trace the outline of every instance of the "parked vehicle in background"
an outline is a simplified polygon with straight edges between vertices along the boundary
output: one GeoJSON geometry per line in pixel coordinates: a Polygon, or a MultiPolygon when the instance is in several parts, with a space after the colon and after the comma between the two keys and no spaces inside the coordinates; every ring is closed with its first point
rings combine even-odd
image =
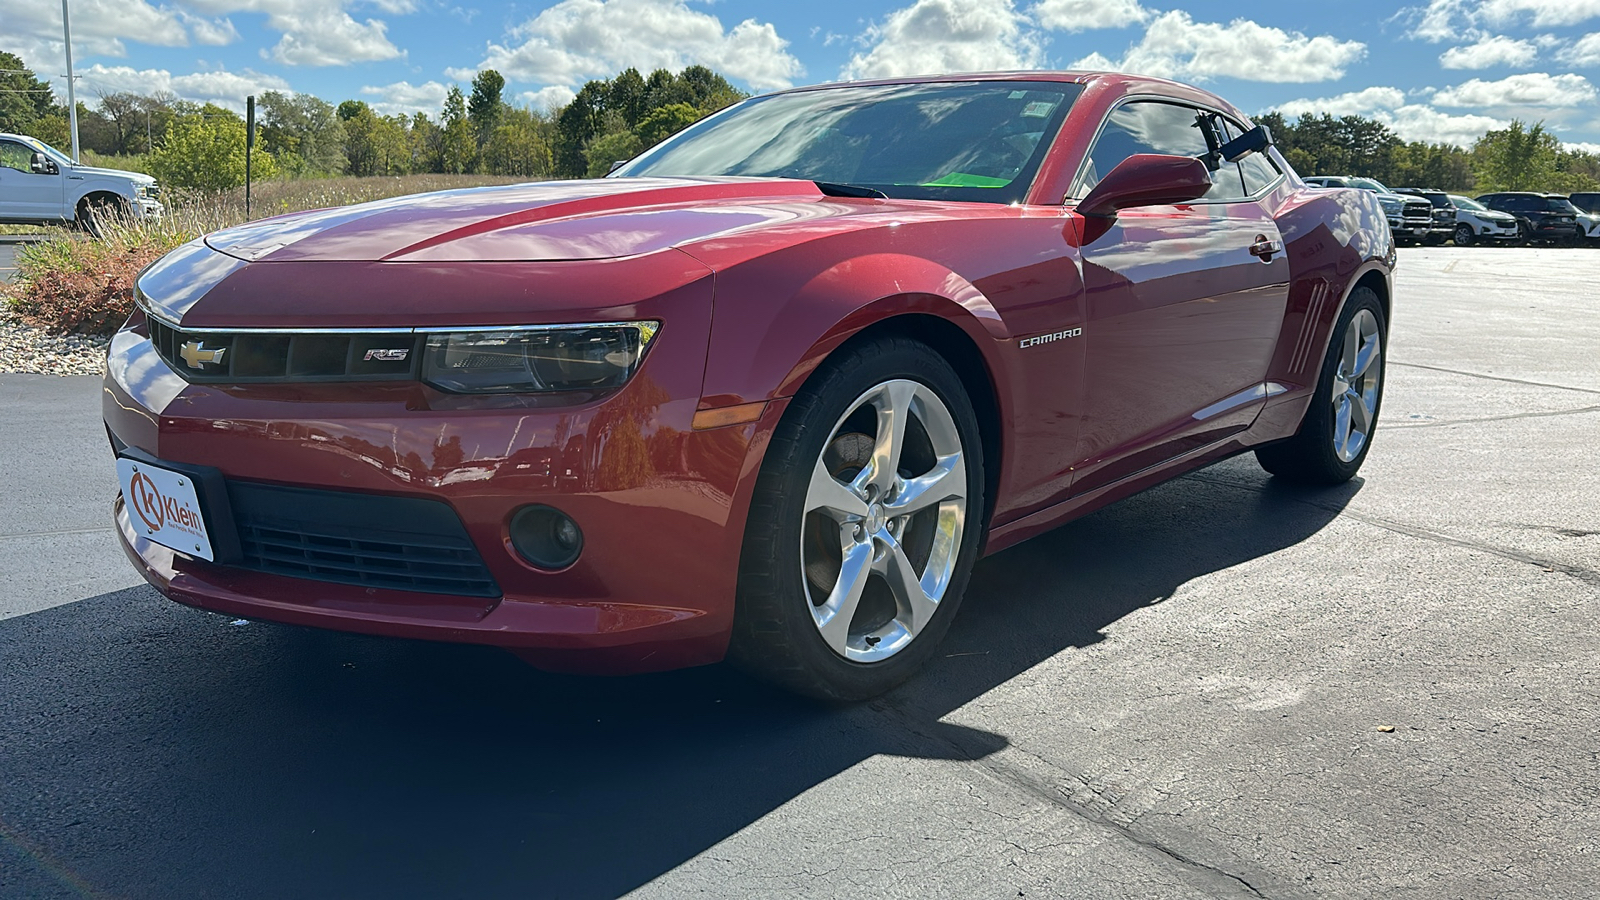
{"type": "Polygon", "coordinates": [[[1477,201],[1490,209],[1512,214],[1517,220],[1522,239],[1554,242],[1581,238],[1582,231],[1577,219],[1577,209],[1565,196],[1530,192],[1499,192],[1478,196],[1477,201]]]}
{"type": "Polygon", "coordinates": [[[1579,211],[1594,215],[1600,215],[1600,192],[1582,192],[1569,195],[1568,199],[1579,211]]]}
{"type": "Polygon", "coordinates": [[[140,218],[160,218],[165,209],[158,199],[159,188],[154,177],[138,173],[79,165],[62,152],[34,138],[22,135],[0,133],[0,224],[46,225],[72,223],[93,230],[95,215],[110,212],[140,218]]]}
{"type": "Polygon", "coordinates": [[[1375,179],[1349,176],[1313,176],[1303,179],[1308,185],[1333,188],[1350,188],[1366,190],[1377,194],[1380,205],[1384,211],[1393,234],[1397,242],[1425,242],[1435,231],[1432,205],[1421,198],[1396,193],[1375,179]]]}
{"type": "Polygon", "coordinates": [[[1522,239],[1516,217],[1508,213],[1491,210],[1476,201],[1461,195],[1446,195],[1456,209],[1456,222],[1453,240],[1459,246],[1468,246],[1478,242],[1513,243],[1522,239]]]}
{"type": "Polygon", "coordinates": [[[1429,201],[1432,208],[1432,222],[1430,232],[1425,241],[1430,244],[1441,244],[1453,238],[1456,225],[1456,208],[1443,190],[1407,187],[1394,189],[1396,194],[1419,196],[1429,201]]]}

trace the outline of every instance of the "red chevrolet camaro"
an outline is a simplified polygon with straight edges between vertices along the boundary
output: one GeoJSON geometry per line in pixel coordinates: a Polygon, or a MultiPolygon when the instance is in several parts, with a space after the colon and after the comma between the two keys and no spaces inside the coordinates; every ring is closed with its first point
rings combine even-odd
{"type": "Polygon", "coordinates": [[[1325,484],[1350,479],[1365,459],[1379,413],[1394,250],[1383,212],[1368,191],[1309,189],[1245,115],[1207,91],[1121,74],[1029,72],[868,82],[798,89],[751,99],[696,124],[601,179],[452,191],[269,219],[212,234],[174,251],[140,276],[138,309],[111,344],[103,407],[123,488],[114,515],[129,558],[170,599],[230,615],[377,634],[498,645],[546,668],[619,674],[709,663],[726,657],[800,692],[840,699],[869,697],[903,681],[932,654],[955,616],[974,561],[1167,478],[1250,449],[1275,476],[1325,484]]]}

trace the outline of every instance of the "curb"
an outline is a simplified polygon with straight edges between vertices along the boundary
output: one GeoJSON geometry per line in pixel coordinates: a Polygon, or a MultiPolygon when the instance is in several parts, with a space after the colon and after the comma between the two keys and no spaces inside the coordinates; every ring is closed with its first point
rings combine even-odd
{"type": "Polygon", "coordinates": [[[0,245],[9,244],[16,244],[37,242],[49,240],[52,236],[50,235],[28,234],[0,234],[0,245]]]}

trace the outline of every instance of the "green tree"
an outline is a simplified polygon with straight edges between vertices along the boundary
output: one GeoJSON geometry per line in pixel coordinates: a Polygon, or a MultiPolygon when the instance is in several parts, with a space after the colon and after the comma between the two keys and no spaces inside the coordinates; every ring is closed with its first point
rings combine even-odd
{"type": "Polygon", "coordinates": [[[262,146],[275,156],[281,168],[291,174],[342,174],[347,166],[344,120],[330,104],[310,94],[287,94],[269,90],[258,99],[259,127],[258,137],[262,146]]]}
{"type": "Polygon", "coordinates": [[[44,141],[45,136],[39,133],[39,121],[56,115],[65,115],[65,109],[57,106],[50,84],[36,76],[17,55],[0,50],[0,131],[33,135],[44,141]]]}
{"type": "Polygon", "coordinates": [[[471,120],[477,142],[481,146],[487,144],[504,115],[505,105],[501,97],[506,80],[496,70],[488,69],[481,72],[473,79],[471,95],[467,105],[467,116],[471,120]]]}
{"type": "Polygon", "coordinates": [[[441,114],[441,137],[440,160],[442,170],[447,173],[459,174],[471,171],[477,154],[477,146],[472,123],[467,114],[465,100],[460,88],[453,85],[447,95],[441,114]]]}
{"type": "Polygon", "coordinates": [[[1561,147],[1559,140],[1544,129],[1542,121],[1530,127],[1520,120],[1514,120],[1509,127],[1487,133],[1475,143],[1472,153],[1480,189],[1487,191],[1549,190],[1556,173],[1556,163],[1561,147]]]}
{"type": "Polygon", "coordinates": [[[411,161],[411,172],[442,172],[442,132],[437,123],[430,120],[426,114],[419,111],[411,118],[408,139],[411,161]]]}
{"type": "Polygon", "coordinates": [[[564,178],[583,177],[588,172],[589,162],[585,152],[589,144],[600,131],[608,84],[603,81],[589,81],[580,88],[573,100],[556,114],[556,137],[552,147],[555,176],[564,178]]]}
{"type": "Polygon", "coordinates": [[[505,113],[503,121],[495,130],[484,149],[483,158],[483,169],[491,174],[524,177],[535,177],[548,175],[551,165],[550,146],[541,133],[543,129],[537,116],[528,110],[509,109],[505,113]]]}
{"type": "MultiPolygon", "coordinates": [[[[173,123],[150,160],[151,169],[158,179],[169,186],[210,191],[219,191],[243,185],[245,177],[246,136],[244,122],[235,114],[208,104],[196,114],[181,117],[173,123]]],[[[276,173],[273,158],[258,146],[251,156],[252,174],[255,179],[268,179],[276,173]]]]}
{"type": "Polygon", "coordinates": [[[675,103],[654,109],[639,122],[636,131],[644,147],[649,148],[697,121],[702,115],[698,109],[686,103],[675,103]]]}
{"type": "Polygon", "coordinates": [[[606,92],[605,109],[619,115],[628,128],[634,128],[649,109],[647,103],[647,84],[636,68],[630,67],[608,82],[606,92]]]}
{"type": "Polygon", "coordinates": [[[616,162],[628,160],[642,152],[643,145],[638,135],[630,130],[620,130],[611,132],[595,138],[585,150],[585,156],[588,164],[586,175],[591,178],[601,177],[609,173],[616,162]]]}

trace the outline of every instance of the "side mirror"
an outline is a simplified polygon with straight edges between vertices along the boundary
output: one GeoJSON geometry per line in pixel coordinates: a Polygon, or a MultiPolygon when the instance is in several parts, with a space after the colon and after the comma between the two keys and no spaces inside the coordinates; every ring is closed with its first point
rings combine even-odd
{"type": "Polygon", "coordinates": [[[34,174],[47,174],[49,175],[58,174],[59,171],[54,161],[41,152],[35,152],[32,157],[31,164],[31,169],[34,174]]]}
{"type": "Polygon", "coordinates": [[[1269,128],[1263,125],[1259,125],[1222,145],[1217,151],[1220,156],[1229,163],[1237,162],[1252,153],[1262,152],[1274,144],[1269,128]]]}
{"type": "Polygon", "coordinates": [[[1198,158],[1149,154],[1137,154],[1127,158],[1110,171],[1077,205],[1077,211],[1086,216],[1111,218],[1118,210],[1134,207],[1183,203],[1203,197],[1212,187],[1211,175],[1203,162],[1198,158]]]}

